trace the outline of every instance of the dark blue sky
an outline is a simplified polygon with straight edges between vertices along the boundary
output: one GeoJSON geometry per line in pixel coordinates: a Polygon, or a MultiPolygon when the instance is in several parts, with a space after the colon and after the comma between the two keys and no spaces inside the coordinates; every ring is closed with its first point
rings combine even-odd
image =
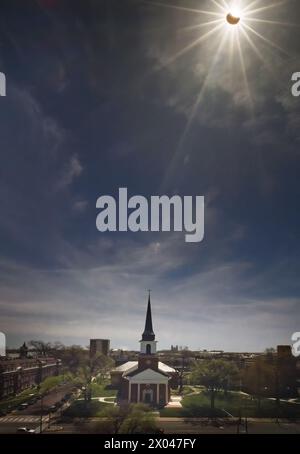
{"type": "MultiPolygon", "coordinates": [[[[230,58],[231,30],[224,27],[186,51],[181,51],[209,30],[200,24],[216,17],[136,0],[3,1],[0,7],[0,69],[7,77],[7,96],[0,99],[0,331],[6,333],[10,346],[32,339],[56,340],[87,345],[89,337],[109,337],[113,346],[135,348],[143,327],[146,305],[146,289],[152,288],[153,320],[160,348],[175,344],[199,348],[235,350],[259,350],[282,343],[289,343],[292,332],[299,331],[300,315],[299,179],[300,171],[300,100],[291,96],[291,74],[300,70],[300,27],[258,22],[252,22],[251,43],[241,34],[240,47],[246,72],[242,70],[238,45],[233,38],[233,52],[230,58]],[[130,195],[204,195],[206,199],[205,239],[202,243],[186,244],[183,235],[174,233],[102,234],[96,230],[96,199],[103,194],[116,195],[119,187],[127,187],[130,195]],[[217,55],[222,38],[226,39],[217,55]]],[[[296,0],[288,0],[285,4],[256,13],[253,17],[298,25],[300,21],[300,6],[296,0]]],[[[212,1],[168,1],[163,4],[221,12],[212,1]]],[[[275,2],[257,1],[257,8],[275,2]]]]}

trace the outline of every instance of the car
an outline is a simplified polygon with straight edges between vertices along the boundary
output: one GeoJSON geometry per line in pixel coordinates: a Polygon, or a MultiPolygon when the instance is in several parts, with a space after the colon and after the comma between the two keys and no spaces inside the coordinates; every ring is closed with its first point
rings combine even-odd
{"type": "Polygon", "coordinates": [[[21,404],[20,404],[19,408],[22,409],[27,409],[29,405],[28,403],[23,403],[21,404]]]}
{"type": "Polygon", "coordinates": [[[57,410],[57,406],[56,405],[52,405],[49,409],[50,412],[55,412],[57,410]]]}
{"type": "Polygon", "coordinates": [[[28,407],[28,403],[24,403],[26,404],[20,404],[17,408],[17,410],[21,411],[27,409],[28,407]]]}
{"type": "Polygon", "coordinates": [[[35,433],[35,430],[34,429],[30,429],[26,427],[19,427],[17,430],[17,432],[22,433],[27,433],[31,434],[35,433]]]}

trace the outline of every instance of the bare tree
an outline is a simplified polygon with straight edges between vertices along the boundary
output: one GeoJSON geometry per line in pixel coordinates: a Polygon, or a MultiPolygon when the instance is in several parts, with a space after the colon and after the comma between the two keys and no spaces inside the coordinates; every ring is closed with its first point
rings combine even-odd
{"type": "Polygon", "coordinates": [[[29,345],[33,347],[38,354],[42,356],[47,356],[51,350],[52,345],[51,344],[50,342],[46,342],[39,340],[31,340],[29,343],[29,345]]]}

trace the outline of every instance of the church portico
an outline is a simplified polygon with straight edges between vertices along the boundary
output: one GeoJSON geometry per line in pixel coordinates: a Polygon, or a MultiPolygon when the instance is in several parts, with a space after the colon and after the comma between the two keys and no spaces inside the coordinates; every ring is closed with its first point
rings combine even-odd
{"type": "Polygon", "coordinates": [[[176,377],[177,373],[174,369],[159,361],[156,349],[157,343],[153,329],[150,297],[149,293],[145,327],[140,344],[140,352],[138,361],[130,361],[120,366],[112,371],[111,375],[115,383],[119,383],[120,391],[119,397],[121,402],[136,403],[145,403],[154,406],[166,406],[170,400],[170,381],[176,377]]]}
{"type": "Polygon", "coordinates": [[[129,383],[128,398],[128,403],[143,403],[160,406],[164,406],[168,403],[170,398],[168,384],[147,384],[133,383],[129,383]]]}
{"type": "Polygon", "coordinates": [[[169,376],[163,376],[159,373],[156,372],[151,369],[147,369],[137,374],[132,377],[125,377],[128,381],[128,402],[134,402],[138,403],[141,402],[150,404],[155,405],[166,405],[169,400],[169,376]]]}

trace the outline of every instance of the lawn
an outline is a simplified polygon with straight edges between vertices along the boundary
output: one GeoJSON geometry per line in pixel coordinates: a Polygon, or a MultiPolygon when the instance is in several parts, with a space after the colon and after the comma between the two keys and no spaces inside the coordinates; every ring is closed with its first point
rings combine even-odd
{"type": "Polygon", "coordinates": [[[116,397],[117,391],[113,389],[109,389],[107,385],[105,384],[100,384],[95,382],[91,384],[92,396],[93,397],[116,397]]]}
{"type": "Polygon", "coordinates": [[[182,392],[180,394],[178,389],[172,390],[172,395],[178,396],[179,395],[185,396],[189,394],[193,394],[196,392],[200,392],[203,387],[197,386],[184,385],[182,392]]]}
{"type": "Polygon", "coordinates": [[[108,403],[103,403],[96,400],[96,401],[85,402],[84,400],[75,400],[72,404],[64,413],[64,417],[79,418],[84,418],[101,416],[101,413],[105,407],[112,405],[108,403]]]}
{"type": "MultiPolygon", "coordinates": [[[[181,409],[164,408],[159,412],[162,417],[225,417],[227,412],[234,417],[238,417],[240,409],[243,417],[258,417],[273,418],[277,417],[277,408],[275,400],[261,399],[261,407],[259,410],[257,400],[246,395],[241,395],[238,393],[230,392],[226,395],[221,392],[216,394],[215,403],[215,409],[211,411],[210,404],[210,395],[206,392],[200,392],[202,393],[183,397],[181,409]]],[[[281,418],[300,418],[300,406],[281,401],[278,416],[281,418]]]]}

